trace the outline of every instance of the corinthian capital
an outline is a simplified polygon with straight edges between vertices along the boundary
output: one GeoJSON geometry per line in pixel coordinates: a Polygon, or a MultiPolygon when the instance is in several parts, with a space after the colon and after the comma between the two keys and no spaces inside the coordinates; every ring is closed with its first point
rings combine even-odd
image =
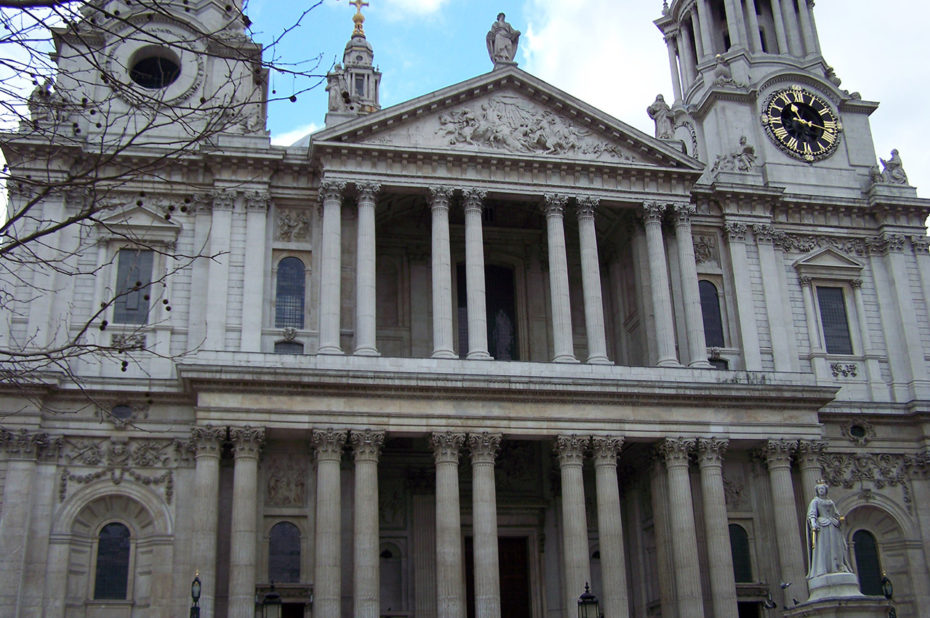
{"type": "Polygon", "coordinates": [[[681,226],[690,225],[691,221],[691,217],[695,214],[696,208],[693,204],[687,203],[677,203],[672,205],[675,215],[676,225],[681,226]]]}
{"type": "Polygon", "coordinates": [[[429,199],[431,210],[442,209],[448,210],[450,201],[453,193],[453,189],[448,187],[438,186],[429,187],[429,199]]]}
{"type": "Polygon", "coordinates": [[[318,459],[323,460],[331,460],[340,461],[343,449],[347,439],[347,431],[329,428],[321,430],[313,430],[311,437],[311,443],[312,447],[316,453],[318,459]]]}
{"type": "Polygon", "coordinates": [[[561,466],[570,465],[582,465],[585,452],[588,448],[590,439],[586,436],[570,435],[560,435],[556,437],[555,451],[559,457],[561,466]]]}
{"type": "Polygon", "coordinates": [[[205,455],[220,456],[222,449],[222,444],[226,437],[226,427],[204,426],[194,426],[191,430],[191,444],[197,456],[205,455]]]}
{"type": "Polygon", "coordinates": [[[550,217],[554,216],[563,217],[565,206],[568,200],[567,196],[556,194],[546,194],[544,197],[544,201],[542,209],[545,216],[550,217]]]}
{"type": "Polygon", "coordinates": [[[615,465],[617,457],[618,457],[624,442],[624,438],[617,436],[592,436],[591,443],[594,459],[596,465],[605,463],[615,465]]]}
{"type": "Polygon", "coordinates": [[[485,432],[478,434],[469,434],[468,439],[468,444],[473,463],[488,463],[493,464],[499,450],[502,438],[500,433],[493,434],[485,432]]]}
{"type": "Polygon", "coordinates": [[[365,460],[377,462],[385,439],[385,433],[381,431],[368,430],[358,431],[353,430],[349,438],[352,445],[356,461],[365,460]]]}
{"type": "Polygon", "coordinates": [[[0,429],[0,445],[7,453],[10,458],[16,460],[35,461],[42,450],[46,448],[50,443],[49,434],[42,432],[37,433],[22,429],[16,432],[0,429]]]}
{"type": "Polygon", "coordinates": [[[584,219],[594,218],[599,204],[599,198],[587,197],[578,197],[577,202],[576,209],[579,220],[584,219]]]}
{"type": "Polygon", "coordinates": [[[377,193],[381,190],[381,184],[376,182],[357,182],[356,185],[359,195],[359,202],[373,202],[377,193]]]}
{"type": "Polygon", "coordinates": [[[474,188],[463,189],[464,205],[465,212],[476,210],[480,212],[483,207],[483,202],[486,197],[487,193],[485,190],[474,188]]]}
{"type": "Polygon", "coordinates": [[[721,465],[724,454],[730,442],[726,439],[708,438],[706,439],[698,439],[697,444],[700,465],[721,465]]]}
{"type": "Polygon", "coordinates": [[[821,440],[800,440],[797,446],[797,453],[799,462],[802,467],[819,467],[821,458],[826,450],[826,442],[821,440]]]}
{"type": "Polygon", "coordinates": [[[797,447],[797,443],[793,441],[783,440],[769,440],[763,448],[763,453],[766,462],[769,468],[784,466],[790,466],[791,462],[791,458],[797,447]]]}
{"type": "Polygon", "coordinates": [[[653,201],[643,203],[644,215],[644,219],[646,223],[661,223],[663,217],[666,209],[666,204],[653,201]]]}
{"type": "Polygon", "coordinates": [[[321,183],[319,192],[324,202],[329,201],[341,201],[342,194],[346,185],[345,181],[328,180],[324,179],[321,183]]]}
{"type": "Polygon", "coordinates": [[[659,452],[664,458],[667,466],[680,465],[688,465],[691,452],[695,449],[696,440],[692,439],[679,438],[675,439],[671,438],[666,438],[658,447],[659,452]]]}
{"type": "Polygon", "coordinates": [[[233,450],[235,457],[257,457],[265,440],[265,429],[248,426],[241,427],[231,427],[229,430],[229,436],[233,446],[233,450]]]}
{"type": "Polygon", "coordinates": [[[436,463],[458,463],[460,449],[465,442],[465,433],[443,432],[441,433],[433,433],[431,436],[431,445],[433,449],[436,463]]]}

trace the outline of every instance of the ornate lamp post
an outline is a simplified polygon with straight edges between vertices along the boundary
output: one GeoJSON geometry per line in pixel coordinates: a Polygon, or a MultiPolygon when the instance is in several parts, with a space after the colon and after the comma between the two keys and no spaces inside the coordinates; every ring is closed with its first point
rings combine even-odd
{"type": "Polygon", "coordinates": [[[277,593],[272,582],[271,587],[269,592],[265,594],[262,604],[262,610],[263,618],[281,618],[282,610],[282,600],[280,594],[277,593]]]}
{"type": "Polygon", "coordinates": [[[892,599],[893,597],[893,586],[891,581],[883,571],[881,582],[882,595],[889,601],[888,618],[897,618],[896,608],[893,605],[892,599]]]}
{"type": "Polygon", "coordinates": [[[199,599],[201,595],[202,586],[199,577],[199,571],[195,571],[195,577],[191,584],[191,593],[192,603],[189,614],[190,618],[199,618],[200,614],[199,599]]]}
{"type": "Polygon", "coordinates": [[[588,583],[586,581],[584,593],[578,598],[578,618],[601,618],[598,599],[590,590],[588,583]]]}

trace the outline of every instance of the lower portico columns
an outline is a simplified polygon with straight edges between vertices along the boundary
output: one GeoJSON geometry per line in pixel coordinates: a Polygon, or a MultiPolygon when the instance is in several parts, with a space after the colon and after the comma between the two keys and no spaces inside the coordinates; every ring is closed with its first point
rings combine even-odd
{"type": "Polygon", "coordinates": [[[762,450],[768,467],[774,510],[774,520],[779,562],[781,571],[779,575],[782,582],[789,582],[794,585],[793,592],[799,598],[807,594],[807,590],[801,539],[798,523],[798,515],[791,473],[791,458],[795,448],[795,442],[784,440],[770,440],[762,450]]]}
{"type": "Polygon", "coordinates": [[[604,615],[613,617],[622,618],[629,616],[629,607],[623,538],[623,530],[620,509],[620,498],[617,474],[617,458],[623,443],[623,438],[610,436],[594,436],[592,440],[596,480],[598,535],[599,536],[602,574],[602,589],[599,593],[603,601],[604,615]]]}
{"type": "Polygon", "coordinates": [[[500,434],[469,434],[468,441],[472,462],[473,494],[474,564],[475,614],[476,618],[501,618],[501,597],[499,571],[497,515],[494,463],[502,438],[500,434]]]}
{"type": "Polygon", "coordinates": [[[812,441],[799,441],[798,446],[798,453],[797,457],[801,473],[801,504],[806,504],[816,496],[815,487],[818,481],[822,479],[822,468],[820,460],[826,448],[826,442],[818,440],[812,441]]]}
{"type": "Polygon", "coordinates": [[[434,433],[431,437],[431,443],[434,453],[436,468],[436,492],[437,614],[438,618],[461,618],[466,612],[463,566],[462,539],[458,471],[459,451],[465,440],[465,433],[434,433]]]}
{"type": "Polygon", "coordinates": [[[676,576],[678,611],[679,618],[703,618],[704,614],[699,567],[696,529],[693,508],[689,468],[690,454],[695,446],[695,439],[666,439],[659,447],[665,459],[668,478],[669,510],[671,526],[674,568],[676,576]]]}
{"type": "Polygon", "coordinates": [[[654,319],[655,336],[658,353],[657,366],[679,366],[675,349],[674,332],[671,297],[669,289],[668,269],[662,229],[662,220],[666,207],[664,203],[648,202],[644,204],[644,222],[646,233],[649,273],[654,319]]]}
{"type": "Polygon", "coordinates": [[[375,197],[380,189],[380,183],[356,183],[359,195],[358,202],[356,285],[355,355],[377,356],[376,337],[376,243],[375,220],[375,197]]]}
{"type": "Polygon", "coordinates": [[[722,458],[728,445],[728,440],[710,439],[698,439],[698,449],[706,541],[712,600],[713,616],[737,616],[738,612],[735,581],[730,545],[729,528],[722,472],[722,458]]]}
{"type": "Polygon", "coordinates": [[[683,203],[674,205],[676,234],[680,275],[689,353],[689,366],[711,368],[710,363],[707,358],[707,349],[705,337],[698,279],[690,220],[695,211],[695,205],[683,203]]]}
{"type": "Polygon", "coordinates": [[[342,354],[340,339],[341,287],[341,201],[345,183],[324,180],[319,187],[323,205],[322,212],[322,233],[320,295],[319,339],[318,354],[342,354]]]}
{"type": "Polygon", "coordinates": [[[464,196],[466,263],[467,314],[468,324],[468,359],[491,359],[488,352],[487,333],[486,298],[484,250],[481,213],[486,192],[478,189],[465,189],[464,196]]]}
{"type": "Polygon", "coordinates": [[[563,221],[563,216],[567,197],[548,193],[545,197],[544,212],[547,224],[549,268],[550,297],[552,321],[553,362],[578,362],[574,357],[568,270],[563,221]]]}
{"type": "Polygon", "coordinates": [[[257,511],[254,498],[258,493],[258,459],[261,447],[265,439],[265,429],[245,426],[229,428],[229,438],[233,445],[234,459],[234,473],[230,539],[229,578],[229,598],[228,617],[233,618],[254,618],[255,600],[257,541],[257,511]]]}
{"type": "Polygon", "coordinates": [[[379,576],[380,572],[379,549],[380,543],[378,505],[378,460],[385,436],[383,431],[352,431],[350,438],[355,459],[354,538],[354,614],[356,618],[378,618],[380,614],[380,589],[379,576]]]}
{"type": "Polygon", "coordinates": [[[449,205],[453,190],[445,187],[431,187],[430,191],[430,206],[432,218],[431,257],[433,341],[432,358],[456,358],[453,343],[452,289],[449,220],[449,205]]]}
{"type": "Polygon", "coordinates": [[[331,429],[312,431],[311,442],[316,455],[317,470],[314,587],[314,615],[322,617],[337,617],[341,615],[341,459],[348,432],[331,429]]]}
{"type": "Polygon", "coordinates": [[[610,364],[606,351],[606,342],[600,272],[595,224],[595,212],[599,202],[596,198],[584,197],[577,200],[577,208],[583,291],[588,355],[587,362],[595,364],[610,364]]]}
{"type": "Polygon", "coordinates": [[[196,426],[192,428],[192,442],[196,450],[195,489],[196,501],[194,505],[192,552],[195,561],[193,567],[199,571],[202,584],[200,603],[202,618],[213,618],[215,610],[217,532],[219,487],[219,468],[223,442],[226,437],[226,427],[196,426]]]}
{"type": "Polygon", "coordinates": [[[583,463],[584,455],[589,443],[589,438],[575,435],[557,436],[556,449],[559,458],[561,475],[562,541],[563,569],[563,605],[565,618],[571,618],[576,615],[575,601],[591,580],[588,553],[588,539],[583,480],[583,463]]]}

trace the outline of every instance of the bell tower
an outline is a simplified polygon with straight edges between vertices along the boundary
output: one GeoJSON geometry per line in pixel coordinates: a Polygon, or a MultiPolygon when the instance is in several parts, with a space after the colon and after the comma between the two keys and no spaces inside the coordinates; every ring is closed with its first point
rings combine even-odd
{"type": "Polygon", "coordinates": [[[328,127],[380,110],[379,93],[381,74],[373,65],[373,50],[365,35],[364,26],[365,17],[361,12],[362,8],[370,4],[363,0],[352,0],[351,4],[357,8],[353,17],[354,29],[351,37],[345,48],[343,64],[336,64],[333,69],[327,76],[327,91],[329,95],[328,110],[324,124],[328,127]]]}
{"type": "Polygon", "coordinates": [[[822,56],[811,0],[675,0],[663,4],[663,16],[655,21],[667,44],[674,98],[671,108],[658,101],[650,109],[650,116],[662,116],[665,139],[681,140],[689,154],[707,163],[709,183],[719,171],[744,173],[744,180],[784,187],[793,192],[858,197],[869,185],[876,159],[868,118],[879,105],[841,88],[841,82],[822,56]]]}

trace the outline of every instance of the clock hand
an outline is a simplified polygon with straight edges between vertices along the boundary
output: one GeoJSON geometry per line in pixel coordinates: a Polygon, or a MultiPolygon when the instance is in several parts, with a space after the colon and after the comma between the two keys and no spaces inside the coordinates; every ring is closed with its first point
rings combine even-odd
{"type": "Polygon", "coordinates": [[[800,123],[809,127],[817,128],[825,132],[831,132],[833,131],[821,125],[806,120],[802,118],[798,117],[797,120],[800,123]]]}

